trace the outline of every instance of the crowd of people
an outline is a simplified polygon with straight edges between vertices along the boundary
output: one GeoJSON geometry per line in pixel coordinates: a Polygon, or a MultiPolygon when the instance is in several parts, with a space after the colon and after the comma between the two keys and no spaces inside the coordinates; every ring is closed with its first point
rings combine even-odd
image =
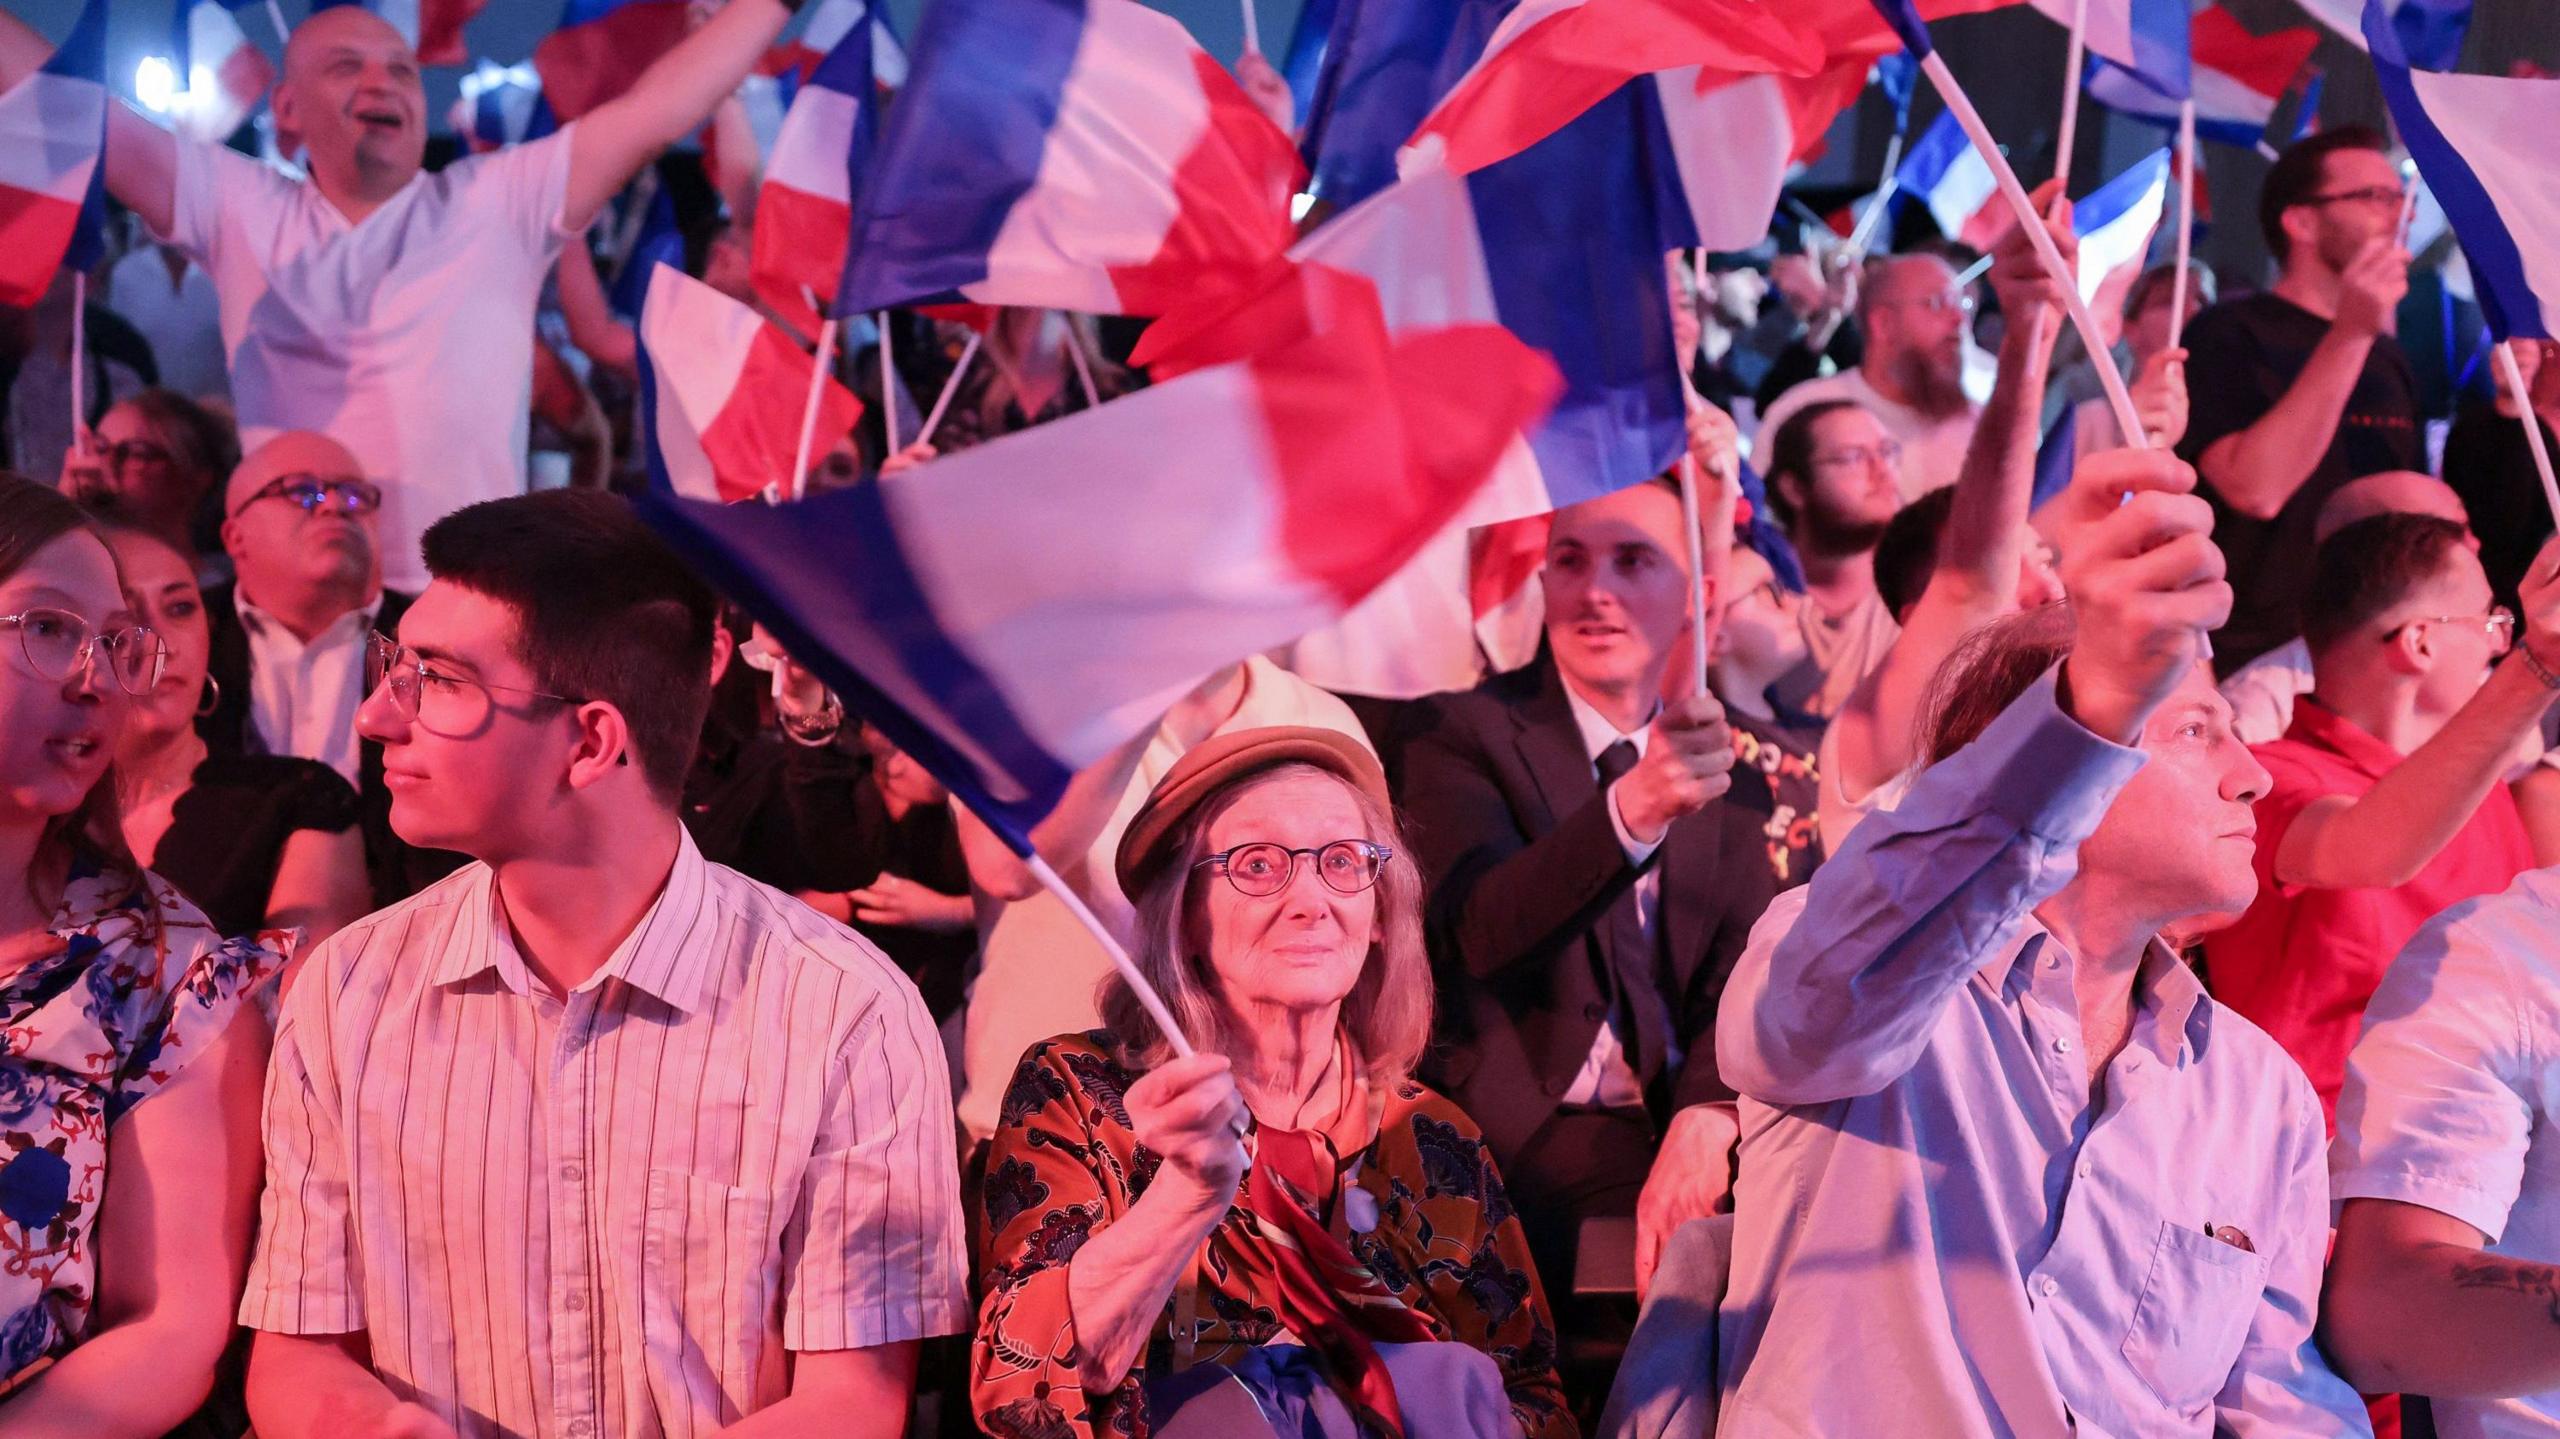
{"type": "MultiPolygon", "coordinates": [[[[786,0],[729,0],[621,95],[547,137],[432,168],[417,57],[364,7],[323,8],[292,33],[272,105],[298,173],[113,112],[104,169],[136,236],[71,349],[69,284],[14,319],[0,542],[0,1224],[0,1435],[362,1437],[979,1433],[1003,1436],[2288,1435],[2560,1434],[2560,880],[2560,561],[2522,427],[2560,419],[2560,364],[2519,343],[2522,389],[2428,398],[2393,334],[2409,279],[2401,176],[2379,134],[2332,127],[2274,161],[2257,208],[2276,278],[2258,289],[2155,267],[2126,296],[2118,354],[2068,349],[2060,291],[2017,226],[1981,258],[1948,246],[1675,257],[1667,273],[1695,405],[1679,468],[1542,520],[1522,656],[1487,640],[1438,694],[1333,692],[1271,655],[1224,666],[1072,783],[1031,837],[1063,893],[654,536],[629,504],[631,343],[585,233],[632,179],[723,106],[789,21],[786,0]],[[2141,437],[2095,394],[2093,364],[2129,371],[2141,437]],[[576,452],[568,488],[537,482],[542,448],[576,452]],[[1143,986],[1119,971],[1078,910],[1124,944],[1143,986]],[[2069,478],[2039,492],[2039,451],[2063,443],[2069,478]]],[[[936,323],[908,315],[844,372],[883,400],[807,482],[859,485],[1136,388],[1118,326],[1004,310],[932,444],[877,419],[953,378],[936,323]]],[[[692,242],[692,269],[745,300],[746,186],[692,242]]],[[[0,13],[0,87],[44,63],[45,41],[0,13]]],[[[2075,251],[2059,182],[2036,193],[2053,244],[2075,251]]],[[[1346,628],[1303,654],[1395,642],[1346,628]]]]}

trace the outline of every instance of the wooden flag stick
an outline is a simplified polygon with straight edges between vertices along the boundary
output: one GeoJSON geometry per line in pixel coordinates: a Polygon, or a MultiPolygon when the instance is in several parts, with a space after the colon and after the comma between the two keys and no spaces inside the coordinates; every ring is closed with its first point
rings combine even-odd
{"type": "Polygon", "coordinates": [[[2510,391],[2516,398],[2520,421],[2524,428],[2540,482],[2556,523],[2560,523],[2560,483],[2555,483],[2554,466],[2543,436],[2541,425],[2532,405],[2529,393],[2513,355],[2510,341],[2496,346],[2500,368],[2510,391]]]}
{"type": "Polygon", "coordinates": [[[831,316],[822,322],[814,355],[793,467],[788,477],[786,492],[794,501],[805,497],[815,429],[830,369],[839,322],[831,316]]]}
{"type": "Polygon", "coordinates": [[[2084,63],[2088,0],[2074,0],[2066,63],[2065,85],[2057,133],[2057,147],[2054,174],[2064,180],[2067,193],[2074,151],[2084,63]]]}
{"type": "Polygon", "coordinates": [[[2107,358],[2110,349],[2080,292],[2076,276],[2064,262],[2012,166],[2000,151],[1979,114],[1938,53],[1933,52],[1921,58],[1922,68],[1991,170],[1999,189],[2061,293],[2068,313],[2081,338],[2129,447],[2151,447],[2123,377],[2107,358]]]}
{"type": "Polygon", "coordinates": [[[973,329],[951,373],[922,425],[916,443],[929,443],[943,418],[983,341],[983,334],[973,329]]]}
{"type": "Polygon", "coordinates": [[[875,311],[877,332],[885,448],[884,457],[895,454],[902,448],[898,440],[897,407],[897,383],[893,359],[888,311],[875,311]]]}
{"type": "Polygon", "coordinates": [[[1163,1000],[1118,939],[1043,857],[1035,852],[1022,857],[1028,872],[1046,889],[1059,900],[1102,947],[1116,969],[1179,1057],[1188,1058],[1196,1052],[1163,1000]]]}
{"type": "Polygon", "coordinates": [[[2180,345],[2185,319],[2193,229],[2193,206],[2196,151],[2195,104],[2191,95],[2180,104],[2178,140],[2178,181],[2174,262],[2167,347],[2174,349],[2180,345]]]}

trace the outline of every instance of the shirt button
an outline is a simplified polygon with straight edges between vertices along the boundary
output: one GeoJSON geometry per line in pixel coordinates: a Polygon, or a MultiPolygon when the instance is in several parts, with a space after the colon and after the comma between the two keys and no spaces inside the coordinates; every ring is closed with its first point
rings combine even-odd
{"type": "Polygon", "coordinates": [[[580,1165],[572,1163],[563,1165],[560,1172],[562,1178],[566,1181],[574,1183],[583,1180],[584,1172],[580,1165]]]}
{"type": "Polygon", "coordinates": [[[2042,1294],[2049,1299],[2058,1295],[2059,1287],[2058,1281],[2048,1276],[2040,1280],[2039,1287],[2042,1294]]]}
{"type": "Polygon", "coordinates": [[[592,1426],[588,1420],[581,1418],[571,1421],[566,1427],[567,1432],[574,1436],[582,1436],[592,1432],[592,1426]]]}
{"type": "Polygon", "coordinates": [[[580,1311],[584,1309],[586,1301],[583,1293],[574,1291],[567,1294],[564,1298],[564,1307],[571,1311],[580,1311]]]}
{"type": "Polygon", "coordinates": [[[2059,1036],[2053,1042],[2054,1051],[2058,1054],[2068,1054],[2072,1048],[2071,1040],[2066,1036],[2059,1036]]]}
{"type": "Polygon", "coordinates": [[[2083,1161],[2076,1168],[2076,1173],[2078,1178],[2085,1180],[2091,1176],[2092,1168],[2090,1163],[2083,1161]]]}

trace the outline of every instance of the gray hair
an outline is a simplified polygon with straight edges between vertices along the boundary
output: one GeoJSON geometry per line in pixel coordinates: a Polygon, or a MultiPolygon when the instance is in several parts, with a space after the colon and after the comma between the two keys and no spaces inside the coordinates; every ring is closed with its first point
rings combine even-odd
{"type": "MultiPolygon", "coordinates": [[[[1248,791],[1283,778],[1320,775],[1352,793],[1372,840],[1393,850],[1372,892],[1377,896],[1371,953],[1339,1015],[1372,1083],[1398,1083],[1410,1078],[1430,1037],[1433,985],[1421,922],[1422,882],[1391,811],[1337,774],[1309,763],[1282,763],[1241,777],[1203,798],[1176,828],[1171,861],[1135,899],[1137,942],[1132,957],[1191,1041],[1205,1052],[1240,1053],[1235,1018],[1221,998],[1214,969],[1188,938],[1203,909],[1199,886],[1220,881],[1194,867],[1207,853],[1207,833],[1215,819],[1248,791]]],[[[1115,969],[1100,985],[1100,1006],[1105,1026],[1116,1036],[1133,1068],[1150,1069],[1174,1057],[1171,1045],[1115,969]]]]}

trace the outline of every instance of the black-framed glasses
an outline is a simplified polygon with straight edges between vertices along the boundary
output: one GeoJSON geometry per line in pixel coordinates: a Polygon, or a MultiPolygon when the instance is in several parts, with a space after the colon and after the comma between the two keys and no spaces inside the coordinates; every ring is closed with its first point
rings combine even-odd
{"type": "Polygon", "coordinates": [[[1300,856],[1315,858],[1317,875],[1328,888],[1347,896],[1372,888],[1393,852],[1390,847],[1367,840],[1343,839],[1315,848],[1292,848],[1271,842],[1250,842],[1204,858],[1193,867],[1212,867],[1239,892],[1251,897],[1267,897],[1281,892],[1293,881],[1300,856]]]}
{"type": "Polygon", "coordinates": [[[2294,205],[2315,207],[2341,203],[2366,203],[2398,206],[2405,200],[2406,192],[2402,187],[2375,185],[2331,194],[2306,196],[2295,201],[2294,205]]]}
{"type": "Polygon", "coordinates": [[[146,695],[156,686],[166,667],[168,653],[165,641],[147,626],[127,626],[101,632],[79,615],[48,607],[31,607],[16,614],[0,616],[0,624],[16,629],[25,659],[38,676],[50,682],[66,681],[103,651],[117,686],[130,695],[146,695]]]}
{"type": "Polygon", "coordinates": [[[114,444],[101,446],[97,453],[110,469],[121,470],[131,465],[151,463],[167,463],[173,459],[173,453],[166,447],[149,440],[125,440],[114,444]]]}
{"type": "Polygon", "coordinates": [[[2503,656],[2513,647],[2518,618],[2504,606],[2496,606],[2484,615],[2426,617],[2409,620],[2385,633],[2381,638],[2386,642],[2394,641],[2405,630],[2422,625],[2448,625],[2478,627],[2484,631],[2493,656],[2503,656]]]}
{"type": "Polygon", "coordinates": [[[234,518],[255,504],[271,498],[288,500],[310,514],[326,509],[353,517],[378,511],[382,501],[381,488],[365,479],[349,476],[325,476],[303,473],[281,475],[242,501],[230,514],[234,518]]]}
{"type": "Polygon", "coordinates": [[[448,714],[440,715],[440,732],[468,732],[487,720],[492,691],[572,706],[586,702],[579,698],[517,686],[507,686],[452,674],[422,659],[414,651],[378,631],[369,632],[365,676],[367,693],[387,691],[396,710],[409,722],[420,721],[422,704],[432,695],[448,714]]]}

